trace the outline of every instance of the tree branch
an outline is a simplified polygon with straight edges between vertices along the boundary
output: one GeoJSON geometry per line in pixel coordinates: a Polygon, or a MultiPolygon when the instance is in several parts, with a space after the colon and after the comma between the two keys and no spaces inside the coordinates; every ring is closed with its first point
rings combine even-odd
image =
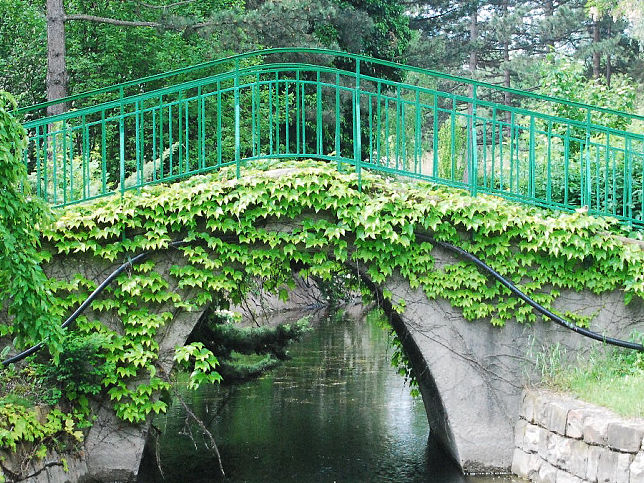
{"type": "Polygon", "coordinates": [[[184,1],[180,1],[166,5],[155,5],[149,4],[142,2],[138,2],[140,5],[146,8],[155,9],[162,9],[164,10],[183,5],[193,3],[197,0],[182,0],[184,1]]]}
{"type": "Polygon", "coordinates": [[[138,21],[129,21],[110,18],[96,16],[83,14],[73,14],[71,15],[66,15],[64,19],[65,21],[76,20],[81,20],[99,23],[103,23],[120,26],[139,27],[162,28],[170,28],[168,25],[156,22],[138,21]]]}

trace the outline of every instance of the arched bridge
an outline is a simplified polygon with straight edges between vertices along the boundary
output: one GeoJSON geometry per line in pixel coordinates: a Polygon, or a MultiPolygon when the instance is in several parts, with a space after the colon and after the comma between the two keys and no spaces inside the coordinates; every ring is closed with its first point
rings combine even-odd
{"type": "MultiPolygon", "coordinates": [[[[611,234],[614,223],[577,213],[563,215],[501,201],[501,197],[533,206],[609,215],[633,226],[643,225],[642,171],[644,136],[636,133],[644,118],[518,91],[354,55],[310,49],[276,49],[224,59],[64,99],[68,112],[53,117],[37,117],[48,105],[21,110],[30,139],[25,158],[34,192],[64,210],[45,244],[52,257],[44,268],[65,294],[75,287],[83,297],[127,258],[151,249],[146,268],[119,275],[113,287],[93,303],[84,323],[97,320],[124,340],[121,377],[109,384],[110,395],[120,394],[124,401],[146,394],[157,369],[171,371],[175,346],[183,344],[209,304],[246,295],[248,277],[263,277],[273,291],[286,288],[293,272],[326,276],[335,271],[352,271],[388,311],[420,385],[432,431],[463,469],[477,471],[509,468],[521,389],[535,371],[529,348],[560,343],[573,349],[588,347],[589,342],[536,317],[529,306],[515,300],[502,285],[442,248],[440,241],[468,248],[549,308],[570,315],[600,333],[626,338],[633,328],[642,329],[644,284],[643,251],[611,234]],[[288,164],[275,161],[292,158],[320,160],[288,164]],[[616,119],[633,132],[604,125],[616,119]],[[513,105],[498,104],[506,92],[512,95],[513,105]],[[127,372],[136,357],[134,373],[127,372]]],[[[87,436],[85,466],[90,476],[109,480],[135,477],[149,422],[132,426],[117,421],[114,411],[134,410],[114,398],[104,401],[99,420],[87,436]]]]}

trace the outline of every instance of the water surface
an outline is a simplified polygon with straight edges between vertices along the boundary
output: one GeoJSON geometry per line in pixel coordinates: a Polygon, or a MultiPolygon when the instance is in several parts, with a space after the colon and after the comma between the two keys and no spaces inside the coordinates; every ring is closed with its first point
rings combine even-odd
{"type": "MultiPolygon", "coordinates": [[[[184,392],[184,397],[194,412],[205,422],[217,441],[227,476],[225,481],[264,482],[350,482],[373,481],[457,483],[510,482],[511,478],[484,478],[464,477],[444,454],[428,441],[429,429],[422,400],[412,398],[404,381],[390,365],[391,348],[388,336],[376,323],[367,322],[364,316],[323,317],[303,340],[290,346],[291,359],[258,380],[236,386],[203,388],[196,393],[184,392]]],[[[219,482],[216,459],[206,447],[202,433],[194,424],[186,424],[186,413],[180,404],[174,403],[166,417],[155,422],[164,431],[158,447],[165,481],[219,482]]],[[[154,459],[148,456],[142,469],[141,481],[161,481],[160,472],[154,470],[154,459]]]]}

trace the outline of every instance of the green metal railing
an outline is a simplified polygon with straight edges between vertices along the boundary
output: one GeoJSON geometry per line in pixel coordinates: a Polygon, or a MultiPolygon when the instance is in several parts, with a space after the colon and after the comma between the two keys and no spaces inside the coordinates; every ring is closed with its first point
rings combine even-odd
{"type": "Polygon", "coordinates": [[[245,161],[270,158],[319,158],[339,166],[354,165],[359,177],[364,169],[423,179],[469,190],[474,196],[480,191],[538,206],[567,210],[586,208],[590,213],[612,216],[632,225],[644,226],[644,117],[497,86],[472,80],[352,54],[318,49],[272,49],[234,56],[69,97],[55,102],[67,105],[67,113],[46,117],[47,103],[17,110],[30,136],[24,156],[34,191],[55,206],[64,206],[160,182],[167,182],[233,164],[239,170],[245,161]]]}

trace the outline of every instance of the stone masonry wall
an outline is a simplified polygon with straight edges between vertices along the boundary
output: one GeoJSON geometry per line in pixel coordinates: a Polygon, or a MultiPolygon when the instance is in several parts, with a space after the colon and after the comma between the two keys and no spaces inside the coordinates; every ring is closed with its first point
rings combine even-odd
{"type": "Polygon", "coordinates": [[[597,482],[624,483],[644,483],[644,420],[624,418],[607,409],[576,400],[568,396],[543,390],[526,390],[523,395],[520,417],[515,429],[515,451],[513,456],[512,471],[520,476],[536,482],[561,483],[597,482]]]}

